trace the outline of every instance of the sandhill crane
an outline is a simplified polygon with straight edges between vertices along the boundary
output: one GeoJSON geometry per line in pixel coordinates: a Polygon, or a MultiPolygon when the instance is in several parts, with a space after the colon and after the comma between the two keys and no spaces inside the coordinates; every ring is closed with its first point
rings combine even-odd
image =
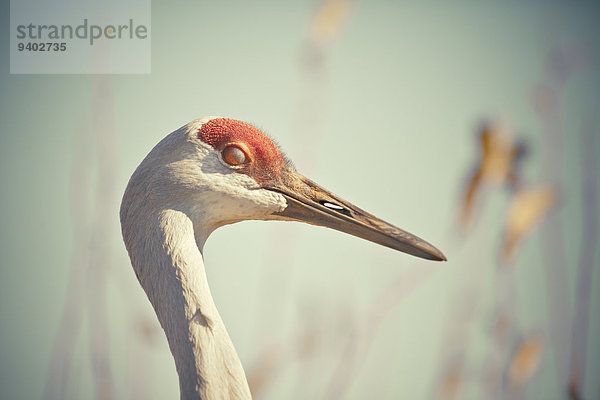
{"type": "Polygon", "coordinates": [[[144,159],[133,174],[124,193],[120,213],[123,237],[136,275],[152,304],[167,338],[178,371],[181,399],[250,399],[251,395],[241,363],[214,303],[208,285],[202,253],[204,244],[210,233],[218,227],[244,220],[276,220],[299,221],[331,228],[426,259],[445,260],[445,255],[430,244],[367,213],[297,173],[271,139],[259,129],[244,122],[220,117],[206,117],[193,121],[168,135],[144,159]]]}

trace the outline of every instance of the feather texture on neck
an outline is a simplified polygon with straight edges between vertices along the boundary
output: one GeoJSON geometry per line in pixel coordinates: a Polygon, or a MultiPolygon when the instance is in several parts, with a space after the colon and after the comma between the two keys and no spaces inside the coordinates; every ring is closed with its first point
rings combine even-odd
{"type": "Polygon", "coordinates": [[[204,243],[196,243],[193,222],[184,212],[167,209],[154,213],[155,217],[146,219],[153,222],[135,233],[144,237],[132,242],[145,244],[139,247],[127,246],[137,276],[155,310],[161,325],[165,332],[174,358],[180,381],[181,399],[211,399],[215,398],[232,399],[247,399],[251,397],[245,375],[240,361],[212,298],[208,284],[202,256],[200,249],[204,243]]]}

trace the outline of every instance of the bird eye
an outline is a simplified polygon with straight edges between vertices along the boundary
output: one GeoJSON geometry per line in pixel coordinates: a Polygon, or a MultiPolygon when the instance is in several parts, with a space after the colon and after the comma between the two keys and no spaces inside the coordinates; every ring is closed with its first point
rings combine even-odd
{"type": "Polygon", "coordinates": [[[236,166],[248,163],[250,161],[248,156],[246,155],[245,151],[236,145],[227,145],[222,151],[222,157],[225,162],[230,165],[236,166]]]}

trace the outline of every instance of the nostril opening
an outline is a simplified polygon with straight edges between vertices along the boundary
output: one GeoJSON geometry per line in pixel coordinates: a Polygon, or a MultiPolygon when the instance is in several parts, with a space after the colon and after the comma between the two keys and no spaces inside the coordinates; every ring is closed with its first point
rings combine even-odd
{"type": "Polygon", "coordinates": [[[333,203],[326,201],[321,200],[320,203],[322,205],[329,208],[336,210],[344,210],[344,208],[343,207],[333,203]]]}
{"type": "Polygon", "coordinates": [[[344,214],[346,215],[350,215],[347,209],[342,206],[338,205],[329,201],[321,200],[318,202],[325,207],[344,214]]]}

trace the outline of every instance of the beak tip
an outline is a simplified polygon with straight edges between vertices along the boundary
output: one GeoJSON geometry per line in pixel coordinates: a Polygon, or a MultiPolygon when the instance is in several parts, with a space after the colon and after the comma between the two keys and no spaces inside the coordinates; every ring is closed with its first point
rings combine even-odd
{"type": "Polygon", "coordinates": [[[421,256],[421,257],[434,261],[447,261],[447,259],[445,255],[438,249],[432,245],[428,243],[427,242],[427,246],[423,249],[423,252],[427,255],[425,256],[421,256]]]}
{"type": "Polygon", "coordinates": [[[426,258],[432,261],[445,262],[447,261],[447,259],[445,255],[441,253],[436,253],[438,254],[431,254],[426,258]]]}
{"type": "Polygon", "coordinates": [[[436,248],[437,252],[434,254],[435,258],[436,256],[435,261],[441,261],[445,262],[447,261],[447,257],[440,251],[437,249],[436,248]]]}

